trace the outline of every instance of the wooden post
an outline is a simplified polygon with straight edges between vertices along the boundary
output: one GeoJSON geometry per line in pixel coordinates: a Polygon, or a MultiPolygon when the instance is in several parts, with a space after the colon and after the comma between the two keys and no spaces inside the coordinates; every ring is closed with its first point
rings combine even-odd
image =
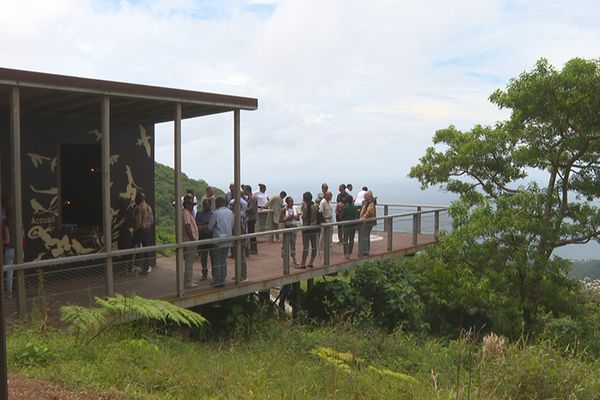
{"type": "Polygon", "coordinates": [[[434,216],[434,235],[436,235],[439,233],[440,219],[440,213],[439,211],[435,211],[434,216]]]}
{"type": "Polygon", "coordinates": [[[105,276],[106,292],[107,296],[114,296],[113,260],[110,255],[112,248],[112,227],[111,204],[110,173],[110,98],[103,95],[101,109],[102,154],[102,175],[103,225],[104,250],[108,255],[105,261],[105,276]]]}
{"type": "MultiPolygon", "coordinates": [[[[417,221],[417,233],[420,234],[421,234],[421,230],[422,214],[419,213],[418,216],[417,221]]],[[[420,206],[418,206],[417,209],[418,212],[422,211],[422,207],[420,206]]]]}
{"type": "MultiPolygon", "coordinates": [[[[174,134],[174,164],[175,168],[174,187],[175,209],[175,224],[176,244],[182,243],[183,239],[182,222],[182,201],[180,200],[181,194],[181,129],[182,107],[178,102],[175,107],[174,134]]],[[[184,264],[183,256],[184,248],[177,248],[176,253],[176,286],[177,296],[182,297],[184,290],[184,272],[183,274],[184,264]]]]}
{"type": "Polygon", "coordinates": [[[240,197],[241,183],[241,148],[240,125],[240,110],[235,108],[234,113],[234,184],[234,189],[232,194],[234,197],[234,233],[236,237],[235,245],[235,280],[236,284],[240,284],[242,277],[242,257],[241,240],[238,238],[242,235],[241,224],[241,201],[240,197]]]}
{"type": "MultiPolygon", "coordinates": [[[[23,228],[22,184],[21,178],[22,174],[21,157],[21,142],[20,89],[14,86],[11,91],[11,133],[12,155],[12,194],[15,216],[15,236],[14,240],[15,256],[15,264],[20,264],[24,262],[24,256],[23,239],[24,235],[23,228]]],[[[24,270],[20,269],[16,272],[17,278],[17,301],[19,318],[26,319],[26,308],[25,277],[24,270]]]]}

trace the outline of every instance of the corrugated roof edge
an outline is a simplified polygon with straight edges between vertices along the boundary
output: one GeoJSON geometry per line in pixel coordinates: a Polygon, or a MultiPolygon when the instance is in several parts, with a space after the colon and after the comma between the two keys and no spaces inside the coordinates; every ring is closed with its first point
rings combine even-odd
{"type": "Polygon", "coordinates": [[[0,85],[32,87],[101,94],[116,96],[152,99],[184,103],[212,105],[250,110],[257,110],[258,102],[257,98],[252,98],[171,88],[121,82],[77,77],[5,68],[0,68],[0,85]]]}

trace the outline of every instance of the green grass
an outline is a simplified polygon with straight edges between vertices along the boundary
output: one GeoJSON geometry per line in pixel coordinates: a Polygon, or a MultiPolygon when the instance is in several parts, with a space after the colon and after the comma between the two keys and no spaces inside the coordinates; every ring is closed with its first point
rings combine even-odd
{"type": "Polygon", "coordinates": [[[546,344],[519,346],[511,343],[500,357],[483,357],[480,342],[462,340],[449,342],[430,338],[416,338],[400,332],[389,335],[373,330],[361,330],[348,326],[311,328],[272,321],[266,321],[256,327],[251,337],[243,339],[227,339],[202,342],[144,332],[141,328],[113,330],[84,346],[77,344],[73,336],[53,329],[43,331],[16,327],[11,330],[8,339],[9,369],[66,386],[119,394],[120,398],[141,399],[201,399],[205,398],[274,399],[380,399],[450,399],[470,397],[474,399],[527,398],[596,399],[600,393],[599,362],[580,356],[568,356],[546,344]],[[333,366],[310,352],[317,347],[326,347],[341,352],[349,352],[365,361],[360,363],[348,362],[349,371],[333,366]],[[411,384],[392,376],[375,372],[370,366],[410,375],[418,380],[419,384],[411,384]]]}

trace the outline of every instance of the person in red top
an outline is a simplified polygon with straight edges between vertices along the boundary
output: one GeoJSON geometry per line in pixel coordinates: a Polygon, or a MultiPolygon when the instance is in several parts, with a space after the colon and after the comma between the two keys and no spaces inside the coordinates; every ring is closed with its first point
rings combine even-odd
{"type": "MultiPolygon", "coordinates": [[[[193,194],[188,193],[184,196],[183,203],[183,207],[184,209],[182,214],[183,224],[182,222],[183,230],[183,242],[197,241],[199,237],[198,228],[194,217],[193,210],[196,205],[193,194]]],[[[184,248],[184,260],[185,264],[184,275],[184,286],[189,289],[198,287],[198,283],[193,280],[193,264],[197,255],[197,250],[195,246],[191,246],[184,248]]]]}

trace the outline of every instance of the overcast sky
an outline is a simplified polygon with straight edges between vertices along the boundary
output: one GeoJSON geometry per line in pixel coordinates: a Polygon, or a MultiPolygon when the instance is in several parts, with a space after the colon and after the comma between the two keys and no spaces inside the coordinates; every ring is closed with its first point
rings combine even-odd
{"type": "MultiPolygon", "coordinates": [[[[406,174],[426,149],[435,130],[453,124],[465,130],[477,123],[488,124],[506,117],[486,100],[493,90],[504,87],[509,79],[532,67],[539,57],[546,57],[559,69],[571,57],[596,58],[600,53],[600,2],[594,1],[466,1],[236,0],[144,0],[140,1],[84,0],[0,0],[0,66],[13,68],[247,96],[258,98],[258,111],[242,112],[242,180],[255,186],[259,181],[276,188],[288,183],[318,186],[323,181],[362,184],[405,184],[408,180],[406,174]]],[[[232,114],[183,121],[183,169],[190,177],[203,179],[224,189],[232,178],[232,114]]],[[[172,124],[157,126],[156,161],[173,166],[172,124]]]]}

